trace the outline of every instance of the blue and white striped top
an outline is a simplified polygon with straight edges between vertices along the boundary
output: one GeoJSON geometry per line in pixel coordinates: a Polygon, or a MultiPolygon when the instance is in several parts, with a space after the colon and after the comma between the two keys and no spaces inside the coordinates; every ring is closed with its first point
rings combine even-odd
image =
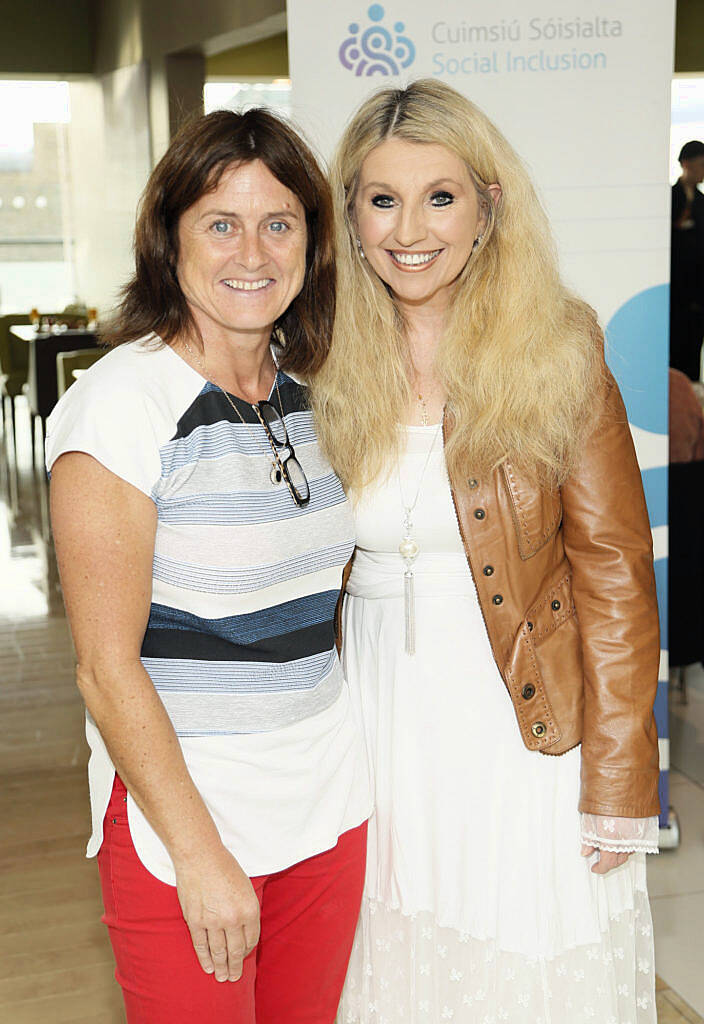
{"type": "MultiPolygon", "coordinates": [[[[244,424],[220,390],[187,365],[172,349],[151,338],[121,346],[101,359],[70,388],[49,418],[47,437],[47,467],[66,451],[83,451],[150,497],[157,507],[157,518],[150,615],[142,647],[142,661],[172,721],[191,772],[227,844],[248,874],[271,873],[335,844],[340,833],[364,820],[370,810],[366,760],[334,644],[333,619],[343,568],[354,548],[353,520],[340,483],[319,448],[303,386],[280,371],[270,400],[277,406],[279,394],[289,436],[310,484],[310,503],[299,509],[284,482],[271,484],[271,447],[251,404],[233,396],[244,424]],[[279,806],[292,779],[300,793],[292,808],[279,806]],[[335,793],[340,803],[336,810],[329,798],[335,793]]],[[[91,799],[94,810],[94,833],[88,853],[97,852],[114,770],[95,727],[89,717],[91,799]]],[[[174,883],[168,854],[136,806],[128,802],[133,839],[144,863],[158,878],[174,883]]]]}

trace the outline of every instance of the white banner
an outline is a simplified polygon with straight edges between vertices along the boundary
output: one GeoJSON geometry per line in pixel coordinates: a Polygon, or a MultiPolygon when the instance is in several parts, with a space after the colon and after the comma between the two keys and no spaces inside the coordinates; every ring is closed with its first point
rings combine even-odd
{"type": "Polygon", "coordinates": [[[565,275],[607,321],[627,296],[669,279],[669,220],[668,153],[675,0],[585,0],[566,6],[563,0],[389,0],[369,6],[361,0],[288,0],[288,33],[294,116],[326,156],[330,153],[349,115],[371,90],[425,76],[441,78],[476,102],[494,121],[528,163],[548,209],[560,249],[565,275]]]}

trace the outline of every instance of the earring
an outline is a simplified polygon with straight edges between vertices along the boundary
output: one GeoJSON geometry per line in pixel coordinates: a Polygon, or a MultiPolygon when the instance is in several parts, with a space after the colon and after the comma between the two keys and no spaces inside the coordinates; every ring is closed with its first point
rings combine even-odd
{"type": "Polygon", "coordinates": [[[480,244],[483,238],[483,233],[482,233],[474,240],[472,248],[472,251],[476,250],[480,244]]]}
{"type": "Polygon", "coordinates": [[[365,255],[360,238],[357,235],[356,242],[357,246],[361,259],[366,259],[365,255]]]}

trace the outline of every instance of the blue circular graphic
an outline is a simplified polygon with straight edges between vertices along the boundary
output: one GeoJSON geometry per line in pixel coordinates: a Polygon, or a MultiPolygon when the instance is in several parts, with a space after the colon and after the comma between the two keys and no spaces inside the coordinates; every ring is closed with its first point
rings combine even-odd
{"type": "Polygon", "coordinates": [[[668,434],[668,381],[669,285],[658,285],[638,293],[621,306],[612,317],[606,328],[606,353],[609,366],[617,381],[626,406],[629,421],[637,427],[655,433],[668,434]]]}
{"type": "Polygon", "coordinates": [[[415,61],[416,49],[412,40],[404,34],[405,23],[401,21],[394,22],[394,34],[380,23],[385,15],[385,8],[379,3],[374,3],[366,10],[371,24],[362,30],[358,22],[349,23],[349,36],[341,41],[338,51],[338,58],[343,67],[357,76],[388,75],[398,75],[415,61]]]}

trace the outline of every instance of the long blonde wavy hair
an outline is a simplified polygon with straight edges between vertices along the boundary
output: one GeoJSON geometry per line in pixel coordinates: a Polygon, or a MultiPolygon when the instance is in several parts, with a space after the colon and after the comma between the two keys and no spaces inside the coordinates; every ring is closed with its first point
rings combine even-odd
{"type": "Polygon", "coordinates": [[[444,146],[465,161],[487,219],[483,237],[458,278],[436,355],[435,372],[447,392],[447,415],[452,427],[445,453],[451,480],[490,472],[506,458],[544,484],[560,482],[570,474],[587,427],[600,370],[600,334],[593,310],[562,285],[549,224],[527,173],[514,150],[488,118],[472,103],[444,83],[425,78],[401,89],[383,89],[361,105],[344,132],[331,167],[331,181],[335,206],[338,271],[336,318],[330,355],[311,381],[311,398],[322,446],[346,487],[355,491],[378,478],[398,453],[398,425],[408,416],[413,370],[402,317],[388,288],[362,258],[357,246],[353,212],[361,166],[371,150],[389,138],[444,146]],[[503,193],[496,207],[486,187],[498,181],[503,193]]]}

